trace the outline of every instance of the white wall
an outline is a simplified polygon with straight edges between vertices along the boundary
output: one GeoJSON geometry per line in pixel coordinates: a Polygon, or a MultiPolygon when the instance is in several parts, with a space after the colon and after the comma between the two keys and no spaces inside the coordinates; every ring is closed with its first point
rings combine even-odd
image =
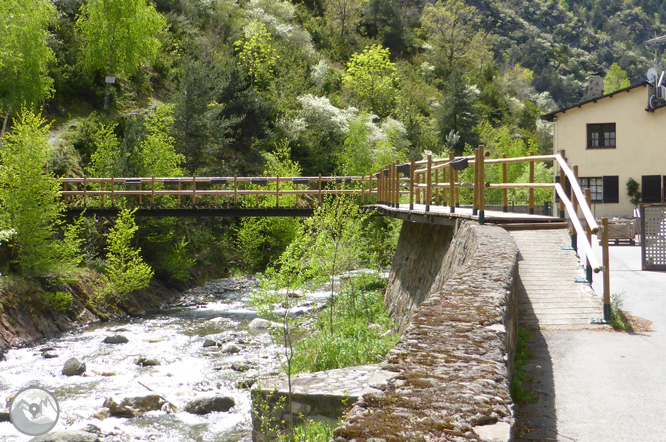
{"type": "Polygon", "coordinates": [[[619,203],[615,204],[594,203],[592,208],[597,217],[632,216],[634,207],[629,201],[626,191],[626,183],[630,177],[640,184],[642,175],[666,175],[666,108],[659,109],[654,112],[647,112],[648,87],[635,88],[625,92],[574,108],[558,114],[554,132],[554,149],[556,153],[563,149],[570,167],[578,164],[580,177],[599,177],[612,175],[619,176],[619,203]],[[602,124],[605,123],[616,123],[616,149],[587,149],[587,124],[602,124]]]}

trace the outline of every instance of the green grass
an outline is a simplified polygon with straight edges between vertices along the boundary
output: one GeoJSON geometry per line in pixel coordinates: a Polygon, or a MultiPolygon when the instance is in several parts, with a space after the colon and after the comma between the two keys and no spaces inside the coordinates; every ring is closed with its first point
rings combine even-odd
{"type": "Polygon", "coordinates": [[[327,442],[333,438],[333,431],[337,425],[337,423],[318,422],[306,421],[305,423],[295,427],[293,433],[290,435],[284,435],[279,438],[280,442],[327,442]]]}
{"type": "Polygon", "coordinates": [[[384,305],[383,294],[386,282],[374,276],[363,275],[353,278],[346,287],[335,299],[333,331],[330,327],[329,309],[323,310],[316,319],[313,329],[309,335],[295,345],[295,355],[291,365],[294,373],[319,371],[381,362],[385,356],[397,343],[398,335],[392,332],[393,324],[384,305]]]}
{"type": "Polygon", "coordinates": [[[623,298],[624,292],[620,293],[616,293],[612,294],[611,299],[611,307],[610,324],[614,330],[630,331],[633,329],[631,324],[626,318],[620,309],[623,305],[623,298]]]}
{"type": "Polygon", "coordinates": [[[515,403],[535,403],[539,397],[525,386],[525,382],[531,381],[525,371],[525,368],[528,362],[532,357],[532,354],[527,347],[527,343],[532,339],[529,334],[523,327],[517,327],[517,341],[516,352],[514,358],[514,370],[511,389],[511,395],[515,403]]]}

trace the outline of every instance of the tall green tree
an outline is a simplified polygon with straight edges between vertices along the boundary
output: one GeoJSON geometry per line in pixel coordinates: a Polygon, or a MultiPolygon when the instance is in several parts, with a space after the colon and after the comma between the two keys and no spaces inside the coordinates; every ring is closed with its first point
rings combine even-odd
{"type": "Polygon", "coordinates": [[[134,219],[135,209],[123,209],[117,217],[115,226],[111,228],[107,236],[107,246],[106,265],[102,278],[102,286],[98,292],[98,297],[110,303],[115,303],[123,300],[128,293],[147,287],[154,273],[150,266],[144,262],[140,254],[141,249],[133,247],[132,243],[138,228],[134,219]]]}
{"type": "Polygon", "coordinates": [[[61,274],[72,270],[80,260],[75,232],[70,229],[65,229],[65,240],[58,239],[57,234],[63,222],[62,218],[63,204],[60,200],[60,185],[51,172],[47,172],[47,144],[49,127],[41,117],[27,108],[23,108],[12,130],[6,135],[4,145],[0,152],[0,230],[12,228],[16,232],[12,260],[20,265],[24,273],[29,276],[36,276],[50,273],[61,274]]]}
{"type": "Polygon", "coordinates": [[[343,79],[343,85],[347,88],[369,109],[381,117],[389,116],[394,107],[397,94],[395,65],[390,60],[390,52],[379,45],[373,45],[365,48],[362,52],[353,54],[347,66],[347,73],[343,79]]]}
{"type": "Polygon", "coordinates": [[[55,61],[55,55],[48,45],[48,26],[55,18],[56,10],[51,1],[47,0],[1,0],[0,5],[0,111],[5,114],[1,133],[4,134],[11,113],[18,111],[23,104],[31,108],[49,98],[53,93],[53,80],[48,75],[49,65],[55,61]]]}
{"type": "Polygon", "coordinates": [[[259,87],[263,87],[267,86],[273,77],[274,68],[277,58],[277,54],[275,49],[272,45],[272,37],[265,25],[257,20],[253,20],[246,28],[244,38],[235,42],[234,45],[238,52],[237,56],[240,63],[246,67],[253,83],[259,87]]]}
{"type": "Polygon", "coordinates": [[[174,122],[173,113],[173,105],[160,105],[156,109],[153,115],[148,118],[145,124],[147,134],[139,146],[139,169],[138,171],[141,176],[160,176],[165,177],[182,176],[182,171],[181,166],[184,160],[184,155],[176,153],[175,146],[175,141],[170,133],[174,122]]]}
{"type": "Polygon", "coordinates": [[[469,6],[462,0],[438,0],[436,4],[425,7],[421,20],[422,26],[428,37],[428,41],[432,46],[432,56],[435,66],[441,67],[446,77],[453,71],[468,69],[472,67],[478,67],[483,61],[492,59],[487,33],[480,28],[480,18],[475,7],[469,6]]]}
{"type": "Polygon", "coordinates": [[[613,63],[609,69],[604,79],[604,94],[609,94],[618,90],[631,86],[631,84],[627,74],[617,63],[613,63]]]}
{"type": "MultiPolygon", "coordinates": [[[[110,75],[121,73],[131,75],[139,69],[142,63],[154,60],[161,45],[158,37],[166,27],[166,21],[148,0],[89,0],[81,9],[77,22],[77,28],[83,44],[82,52],[84,65],[92,72],[100,71],[110,75]]],[[[108,103],[108,87],[105,99],[105,109],[108,103]]]]}

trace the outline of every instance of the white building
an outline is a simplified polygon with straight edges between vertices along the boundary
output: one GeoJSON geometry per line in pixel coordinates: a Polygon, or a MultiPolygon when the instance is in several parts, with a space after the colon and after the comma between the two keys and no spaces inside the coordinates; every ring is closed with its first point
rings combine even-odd
{"type": "Polygon", "coordinates": [[[648,104],[650,96],[654,95],[654,88],[646,82],[583,102],[542,116],[543,121],[554,122],[554,152],[564,151],[570,167],[577,165],[580,184],[582,188],[590,187],[592,195],[592,208],[597,218],[618,216],[632,217],[634,208],[627,193],[626,184],[631,177],[639,183],[643,203],[660,203],[664,201],[664,188],[666,184],[666,103],[652,110],[648,104]]]}

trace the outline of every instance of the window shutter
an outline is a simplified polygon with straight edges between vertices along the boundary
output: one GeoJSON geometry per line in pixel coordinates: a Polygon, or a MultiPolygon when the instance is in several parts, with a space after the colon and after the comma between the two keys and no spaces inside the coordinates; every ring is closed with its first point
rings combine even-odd
{"type": "Polygon", "coordinates": [[[603,176],[603,203],[619,203],[619,180],[618,176],[603,176]]]}
{"type": "Polygon", "coordinates": [[[661,203],[661,175],[651,175],[649,176],[642,176],[641,191],[642,189],[642,202],[647,204],[650,203],[661,203]]]}

